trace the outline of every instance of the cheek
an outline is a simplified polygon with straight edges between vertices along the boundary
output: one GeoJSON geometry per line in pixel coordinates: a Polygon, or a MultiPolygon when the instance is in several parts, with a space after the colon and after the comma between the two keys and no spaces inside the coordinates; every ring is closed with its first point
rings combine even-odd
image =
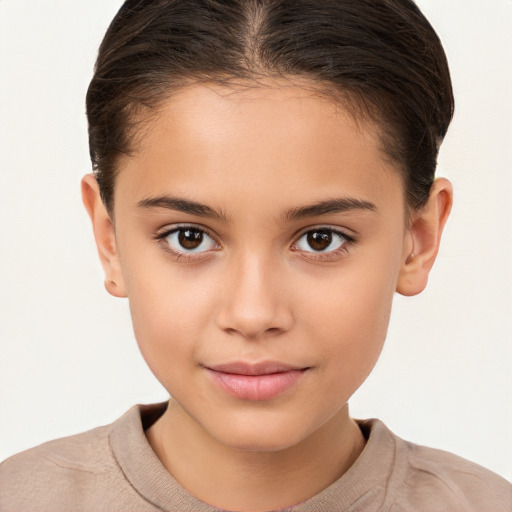
{"type": "Polygon", "coordinates": [[[350,361],[352,366],[373,366],[379,354],[386,336],[391,308],[392,294],[383,295],[376,293],[367,293],[368,290],[357,289],[348,295],[341,297],[335,302],[331,302],[321,311],[312,310],[312,317],[317,317],[315,337],[320,337],[326,341],[323,345],[323,356],[337,362],[346,367],[346,362],[350,361]],[[324,321],[319,320],[324,317],[324,321]]]}
{"type": "Polygon", "coordinates": [[[150,271],[141,272],[139,268],[137,275],[132,273],[128,283],[130,309],[134,331],[140,350],[148,365],[159,380],[165,379],[172,365],[172,372],[184,370],[196,361],[195,355],[200,344],[203,333],[211,317],[211,295],[206,286],[198,286],[197,276],[180,274],[171,271],[169,265],[162,265],[159,272],[157,266],[152,266],[150,271]]]}
{"type": "Polygon", "coordinates": [[[382,261],[363,264],[344,269],[337,276],[333,276],[322,288],[317,288],[314,299],[310,299],[304,306],[308,310],[309,326],[309,337],[316,341],[318,350],[323,363],[323,367],[332,370],[330,377],[334,386],[348,390],[352,393],[363,382],[374,366],[380,354],[386,336],[396,283],[397,267],[393,262],[398,259],[387,259],[382,253],[382,261]]]}
{"type": "Polygon", "coordinates": [[[380,355],[385,340],[390,310],[390,304],[382,304],[380,298],[372,304],[367,294],[363,299],[354,295],[351,301],[332,311],[333,318],[337,318],[336,324],[327,329],[326,323],[321,331],[316,333],[316,337],[322,357],[319,367],[324,377],[324,389],[329,390],[321,400],[325,403],[326,411],[334,403],[340,406],[349,401],[350,398],[363,383],[372,371],[380,355]],[[374,315],[378,309],[379,319],[374,315]]]}

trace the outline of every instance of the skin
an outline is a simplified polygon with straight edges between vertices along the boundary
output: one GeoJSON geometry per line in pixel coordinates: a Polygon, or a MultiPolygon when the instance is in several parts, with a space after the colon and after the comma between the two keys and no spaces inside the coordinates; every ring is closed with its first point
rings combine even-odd
{"type": "Polygon", "coordinates": [[[274,81],[257,87],[238,89],[206,85],[189,86],[174,94],[148,122],[133,155],[120,161],[111,218],[101,202],[95,177],[87,175],[82,184],[84,202],[91,217],[109,293],[129,299],[137,343],[150,368],[173,398],[167,411],[147,432],[148,441],[166,468],[190,492],[207,503],[230,510],[257,511],[287,507],[313,496],[340,477],[353,463],[364,448],[365,440],[348,412],[348,399],[369,375],[384,344],[394,292],[412,296],[422,291],[437,253],[441,233],[452,203],[451,184],[442,178],[434,184],[428,203],[419,211],[409,212],[404,200],[402,179],[397,166],[382,152],[378,127],[352,117],[338,105],[294,83],[274,81]],[[275,361],[303,369],[296,383],[278,396],[265,400],[250,400],[230,395],[216,383],[208,367],[239,361],[254,363],[275,361]],[[176,237],[160,236],[184,224],[205,231],[210,236],[196,253],[188,254],[176,237]],[[340,231],[346,238],[333,235],[325,251],[309,244],[313,232],[321,228],[340,231]],[[309,211],[304,207],[336,199],[358,201],[360,207],[309,211]],[[217,213],[207,217],[196,211],[179,211],[169,198],[196,202],[217,213]]]}

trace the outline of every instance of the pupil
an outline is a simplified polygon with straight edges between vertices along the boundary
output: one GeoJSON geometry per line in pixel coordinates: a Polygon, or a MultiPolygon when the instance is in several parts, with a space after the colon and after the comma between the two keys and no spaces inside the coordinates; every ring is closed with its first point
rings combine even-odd
{"type": "Polygon", "coordinates": [[[328,248],[332,242],[332,233],[325,231],[318,231],[309,233],[307,239],[309,244],[311,248],[318,251],[322,251],[328,248]]]}
{"type": "Polygon", "coordinates": [[[187,229],[189,230],[184,230],[180,231],[178,236],[179,242],[182,247],[186,249],[195,249],[200,246],[203,240],[203,233],[200,231],[187,229]]]}

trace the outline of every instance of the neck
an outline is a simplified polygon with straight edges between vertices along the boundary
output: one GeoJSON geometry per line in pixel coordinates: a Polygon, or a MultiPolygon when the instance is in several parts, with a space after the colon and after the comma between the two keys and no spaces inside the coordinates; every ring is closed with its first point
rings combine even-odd
{"type": "Polygon", "coordinates": [[[347,404],[318,430],[298,444],[283,450],[269,452],[240,450],[218,442],[193,421],[178,404],[171,402],[166,412],[146,433],[149,443],[165,467],[184,488],[199,499],[213,506],[227,510],[238,510],[244,512],[256,512],[291,507],[317,494],[339,478],[355,461],[364,448],[365,440],[357,424],[349,417],[347,404]]]}

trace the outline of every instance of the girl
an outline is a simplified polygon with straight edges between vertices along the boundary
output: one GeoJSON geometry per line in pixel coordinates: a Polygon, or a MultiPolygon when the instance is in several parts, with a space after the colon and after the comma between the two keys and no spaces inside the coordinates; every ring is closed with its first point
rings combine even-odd
{"type": "Polygon", "coordinates": [[[368,2],[164,0],[128,1],[124,4],[105,35],[87,97],[90,149],[94,172],[82,181],[83,200],[92,222],[107,289],[113,296],[128,297],[137,342],[150,368],[172,397],[168,403],[133,409],[112,425],[45,445],[15,457],[1,465],[1,506],[6,510],[344,510],[507,510],[511,504],[510,485],[494,474],[452,455],[404,442],[377,420],[355,421],[349,417],[347,401],[366,378],[378,358],[386,334],[393,294],[416,295],[424,289],[452,203],[452,187],[446,179],[434,180],[437,154],[453,114],[453,101],[447,62],[436,34],[414,4],[407,0],[368,2]]]}

